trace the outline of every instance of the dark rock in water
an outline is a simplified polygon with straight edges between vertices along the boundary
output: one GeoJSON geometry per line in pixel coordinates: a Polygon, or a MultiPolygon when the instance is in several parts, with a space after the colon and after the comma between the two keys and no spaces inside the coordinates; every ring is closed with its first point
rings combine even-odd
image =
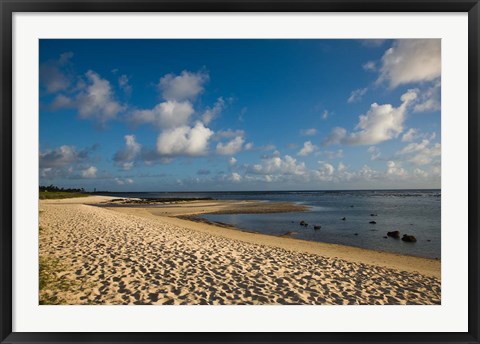
{"type": "Polygon", "coordinates": [[[355,206],[353,205],[349,206],[353,208],[355,206]]]}
{"type": "Polygon", "coordinates": [[[372,224],[376,224],[376,222],[375,221],[371,221],[368,223],[372,224]]]}
{"type": "Polygon", "coordinates": [[[346,219],[347,218],[343,217],[342,220],[345,221],[346,219]]]}
{"type": "Polygon", "coordinates": [[[431,240],[429,239],[425,240],[428,242],[431,242],[431,240]]]}
{"type": "Polygon", "coordinates": [[[396,239],[400,238],[400,232],[398,231],[390,231],[392,232],[387,232],[387,236],[393,237],[394,238],[398,238],[396,239]]]}
{"type": "Polygon", "coordinates": [[[358,236],[358,233],[354,233],[355,236],[358,236]]]}
{"type": "Polygon", "coordinates": [[[404,234],[402,238],[402,241],[409,242],[416,242],[417,240],[415,236],[411,235],[404,234]]]}
{"type": "Polygon", "coordinates": [[[379,216],[376,214],[372,214],[374,213],[370,214],[370,216],[379,216]]]}
{"type": "Polygon", "coordinates": [[[308,226],[308,225],[303,219],[301,222],[300,220],[300,225],[303,226],[308,226]]]}
{"type": "Polygon", "coordinates": [[[317,230],[321,229],[321,226],[319,225],[314,225],[314,229],[317,230]]]}
{"type": "Polygon", "coordinates": [[[383,238],[387,239],[389,237],[387,236],[383,236],[383,238]]]}

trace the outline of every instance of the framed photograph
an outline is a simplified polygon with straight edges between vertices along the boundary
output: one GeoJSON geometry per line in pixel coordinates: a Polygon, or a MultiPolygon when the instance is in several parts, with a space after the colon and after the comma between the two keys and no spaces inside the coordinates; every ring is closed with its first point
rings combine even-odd
{"type": "Polygon", "coordinates": [[[478,134],[479,130],[478,1],[430,1],[424,2],[358,1],[198,1],[185,2],[77,1],[1,1],[1,220],[0,339],[2,343],[73,342],[293,342],[426,342],[479,343],[478,134]]]}

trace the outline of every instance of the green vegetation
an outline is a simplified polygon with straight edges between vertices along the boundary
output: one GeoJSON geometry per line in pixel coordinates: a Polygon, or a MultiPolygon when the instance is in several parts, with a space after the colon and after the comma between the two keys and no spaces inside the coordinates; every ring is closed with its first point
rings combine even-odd
{"type": "Polygon", "coordinates": [[[64,267],[58,259],[44,257],[40,257],[39,266],[39,303],[42,305],[53,305],[64,304],[67,302],[58,296],[57,293],[70,291],[76,289],[78,282],[67,279],[63,276],[61,277],[57,277],[60,272],[64,271],[64,267]]]}
{"type": "Polygon", "coordinates": [[[73,198],[84,197],[91,196],[88,194],[75,192],[57,191],[40,191],[39,196],[40,199],[56,199],[73,198]]]}
{"type": "Polygon", "coordinates": [[[53,185],[47,186],[39,186],[39,199],[60,199],[69,198],[84,197],[89,196],[83,188],[60,188],[53,185]]]}

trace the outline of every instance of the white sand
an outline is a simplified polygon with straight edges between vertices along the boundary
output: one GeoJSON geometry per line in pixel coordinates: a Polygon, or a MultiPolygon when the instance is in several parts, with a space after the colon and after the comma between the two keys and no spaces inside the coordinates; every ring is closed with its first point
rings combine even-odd
{"type": "Polygon", "coordinates": [[[371,304],[440,304],[440,262],[432,260],[359,249],[346,246],[316,243],[249,233],[192,222],[170,217],[155,216],[145,209],[131,208],[118,208],[114,211],[89,205],[109,198],[89,197],[76,199],[40,201],[40,258],[59,261],[54,274],[58,280],[71,282],[69,288],[40,291],[41,298],[57,297],[60,303],[73,304],[371,304]]]}

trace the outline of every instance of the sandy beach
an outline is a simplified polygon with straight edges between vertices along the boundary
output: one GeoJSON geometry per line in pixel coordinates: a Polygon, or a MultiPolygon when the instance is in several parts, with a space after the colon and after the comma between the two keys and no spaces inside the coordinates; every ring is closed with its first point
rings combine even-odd
{"type": "Polygon", "coordinates": [[[259,204],[255,202],[203,200],[150,206],[104,206],[112,197],[92,196],[84,198],[40,201],[40,220],[39,243],[40,261],[48,272],[46,287],[40,290],[40,302],[45,303],[74,304],[122,304],[205,305],[280,304],[338,305],[347,304],[358,305],[441,304],[440,261],[344,246],[246,232],[224,226],[190,221],[184,217],[203,213],[237,211],[289,211],[289,204],[259,204]]]}

